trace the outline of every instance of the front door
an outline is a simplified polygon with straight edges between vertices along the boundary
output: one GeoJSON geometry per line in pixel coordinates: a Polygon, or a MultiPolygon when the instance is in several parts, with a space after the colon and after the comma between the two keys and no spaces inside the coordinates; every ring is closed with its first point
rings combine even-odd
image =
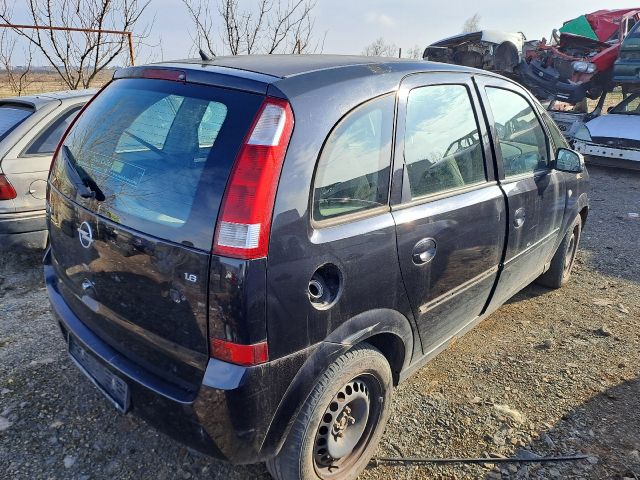
{"type": "Polygon", "coordinates": [[[484,104],[492,131],[498,165],[498,175],[507,198],[508,210],[508,240],[501,277],[491,302],[494,306],[502,303],[541,274],[545,263],[553,255],[564,212],[565,194],[561,174],[552,168],[553,152],[546,132],[528,94],[518,86],[498,78],[481,76],[475,78],[484,104]]]}
{"type": "Polygon", "coordinates": [[[402,172],[394,175],[394,189],[401,178],[401,197],[391,209],[396,225],[399,258],[403,279],[419,328],[425,355],[436,353],[446,340],[459,333],[484,311],[496,278],[504,244],[506,215],[503,195],[495,180],[492,155],[488,145],[486,127],[481,115],[474,86],[467,74],[426,74],[408,77],[403,83],[400,92],[396,141],[395,165],[402,167],[402,172]]]}

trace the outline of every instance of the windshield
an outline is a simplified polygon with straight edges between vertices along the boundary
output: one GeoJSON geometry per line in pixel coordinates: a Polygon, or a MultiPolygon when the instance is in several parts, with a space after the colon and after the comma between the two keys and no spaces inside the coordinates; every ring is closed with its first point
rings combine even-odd
{"type": "Polygon", "coordinates": [[[2,140],[15,128],[33,113],[33,108],[26,105],[14,104],[0,104],[0,140],[2,140]]]}
{"type": "Polygon", "coordinates": [[[57,158],[52,180],[54,186],[89,209],[116,222],[158,237],[210,249],[217,211],[230,169],[243,138],[262,100],[260,96],[215,88],[157,80],[128,79],[115,81],[92,102],[64,141],[65,162],[57,158]],[[94,192],[89,196],[81,183],[94,192]],[[76,181],[79,173],[82,183],[76,181]]]}
{"type": "Polygon", "coordinates": [[[611,109],[608,113],[615,114],[636,115],[640,115],[640,94],[633,94],[611,109]]]}

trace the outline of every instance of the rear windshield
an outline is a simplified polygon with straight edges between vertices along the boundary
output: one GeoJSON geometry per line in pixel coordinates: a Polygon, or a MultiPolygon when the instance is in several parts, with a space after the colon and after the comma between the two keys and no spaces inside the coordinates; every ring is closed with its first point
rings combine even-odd
{"type": "Polygon", "coordinates": [[[127,79],[115,81],[90,104],[65,140],[53,174],[53,185],[72,198],[76,196],[68,179],[69,164],[60,159],[64,155],[79,167],[84,178],[96,183],[97,200],[77,198],[85,207],[116,222],[154,236],[203,249],[210,249],[218,209],[230,170],[236,154],[262,100],[261,96],[225,89],[158,80],[127,79]]]}
{"type": "Polygon", "coordinates": [[[0,141],[2,140],[15,128],[33,113],[33,108],[25,105],[13,104],[0,104],[0,141]]]}

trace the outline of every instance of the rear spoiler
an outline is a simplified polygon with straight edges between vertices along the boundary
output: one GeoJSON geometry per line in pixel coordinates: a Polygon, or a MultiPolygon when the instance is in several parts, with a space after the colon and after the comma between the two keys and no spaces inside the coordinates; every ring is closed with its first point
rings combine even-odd
{"type": "Polygon", "coordinates": [[[272,76],[244,70],[213,65],[209,62],[193,63],[177,63],[155,64],[144,66],[136,66],[119,69],[115,72],[113,79],[140,78],[169,80],[241,90],[259,94],[266,95],[269,85],[280,78],[272,76]],[[171,77],[175,74],[175,79],[171,77]]]}

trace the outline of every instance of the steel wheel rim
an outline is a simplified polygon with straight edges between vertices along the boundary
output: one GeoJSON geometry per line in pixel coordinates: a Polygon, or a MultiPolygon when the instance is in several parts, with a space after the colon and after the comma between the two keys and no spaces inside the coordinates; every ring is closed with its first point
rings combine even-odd
{"type": "Polygon", "coordinates": [[[346,383],[334,396],[325,410],[316,432],[313,447],[313,457],[314,469],[319,477],[325,479],[337,479],[343,476],[359,459],[362,453],[369,444],[381,413],[382,386],[379,380],[371,374],[363,374],[346,383]],[[331,453],[342,455],[338,458],[332,457],[331,453]]]}
{"type": "Polygon", "coordinates": [[[569,240],[569,244],[567,248],[568,255],[565,256],[564,269],[565,274],[570,271],[573,261],[575,257],[577,243],[576,240],[576,233],[574,229],[569,240]]]}

